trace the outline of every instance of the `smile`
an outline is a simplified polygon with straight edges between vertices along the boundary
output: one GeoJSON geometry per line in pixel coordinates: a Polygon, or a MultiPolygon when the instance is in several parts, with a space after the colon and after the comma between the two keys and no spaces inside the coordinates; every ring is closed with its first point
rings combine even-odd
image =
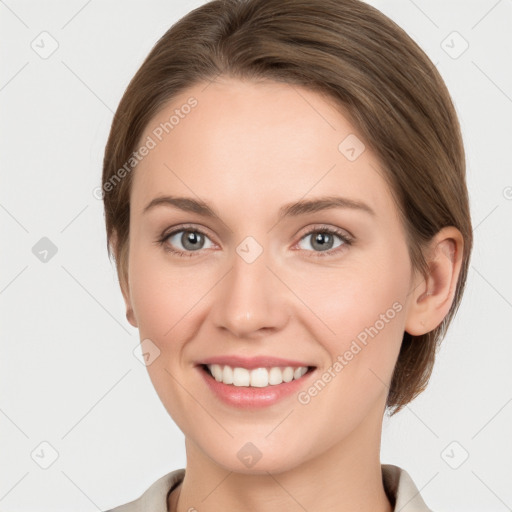
{"type": "Polygon", "coordinates": [[[214,397],[229,406],[241,409],[255,409],[264,408],[276,404],[288,397],[295,395],[305,388],[316,373],[316,366],[309,366],[257,367],[249,369],[242,367],[213,363],[211,364],[201,364],[196,366],[204,382],[214,397]]]}
{"type": "Polygon", "coordinates": [[[258,387],[258,388],[277,385],[299,379],[308,372],[311,367],[302,366],[298,367],[290,367],[292,366],[247,369],[242,367],[232,367],[228,365],[209,364],[204,366],[214,379],[218,382],[228,385],[240,387],[258,387]]]}

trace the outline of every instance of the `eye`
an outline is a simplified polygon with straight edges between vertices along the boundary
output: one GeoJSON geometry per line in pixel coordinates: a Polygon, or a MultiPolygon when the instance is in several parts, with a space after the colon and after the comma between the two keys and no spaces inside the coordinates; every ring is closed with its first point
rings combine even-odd
{"type": "Polygon", "coordinates": [[[194,227],[183,227],[161,236],[156,242],[164,247],[165,250],[179,256],[190,257],[194,255],[193,253],[204,249],[211,248],[212,244],[208,236],[202,231],[194,227]],[[205,247],[206,240],[210,242],[209,246],[207,242],[205,247]],[[176,249],[172,247],[179,247],[176,249]]]}
{"type": "Polygon", "coordinates": [[[323,226],[319,226],[309,231],[301,238],[301,241],[309,239],[309,242],[305,243],[314,249],[310,252],[317,253],[312,256],[314,257],[321,257],[335,255],[340,251],[344,250],[346,246],[350,246],[354,240],[340,229],[323,226]],[[336,237],[340,242],[334,246],[336,237]]]}
{"type": "MultiPolygon", "coordinates": [[[[204,249],[213,248],[213,244],[207,234],[201,230],[193,226],[182,226],[169,233],[163,234],[156,240],[156,243],[164,247],[164,250],[180,257],[192,257],[195,253],[204,249]]],[[[312,253],[311,257],[321,257],[337,255],[341,251],[345,249],[353,243],[353,238],[340,229],[326,226],[316,226],[302,236],[298,244],[300,246],[301,242],[310,238],[310,240],[306,245],[312,246],[312,251],[307,248],[301,247],[300,248],[312,253]],[[339,242],[335,245],[337,238],[339,242]]]]}

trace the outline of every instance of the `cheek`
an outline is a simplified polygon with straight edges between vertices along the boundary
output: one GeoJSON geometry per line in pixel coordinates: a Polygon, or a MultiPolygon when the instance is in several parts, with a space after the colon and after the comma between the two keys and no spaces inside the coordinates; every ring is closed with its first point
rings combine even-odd
{"type": "Polygon", "coordinates": [[[153,249],[146,252],[135,247],[130,256],[130,263],[129,272],[131,298],[141,337],[153,339],[157,343],[173,333],[173,327],[185,313],[184,306],[188,301],[187,295],[193,295],[194,282],[184,282],[177,270],[163,264],[161,256],[157,255],[153,249]]]}
{"type": "Polygon", "coordinates": [[[364,329],[367,325],[372,324],[397,301],[403,303],[408,287],[408,280],[397,258],[388,265],[381,264],[375,259],[369,259],[369,264],[355,265],[345,268],[323,270],[315,273],[314,278],[305,280],[296,278],[296,285],[300,290],[299,294],[311,308],[313,312],[320,318],[337,334],[348,332],[354,333],[354,328],[364,329]]]}
{"type": "Polygon", "coordinates": [[[354,378],[368,378],[368,368],[376,368],[375,373],[385,379],[390,376],[399,352],[404,330],[405,321],[406,301],[409,285],[408,271],[410,264],[406,247],[380,247],[374,252],[374,256],[349,267],[316,274],[313,285],[303,286],[300,295],[307,297],[307,301],[316,317],[322,320],[322,325],[315,332],[334,362],[338,356],[343,356],[346,366],[346,373],[351,373],[354,378]]]}
{"type": "Polygon", "coordinates": [[[321,412],[327,407],[333,414],[333,431],[346,434],[374,409],[376,403],[381,402],[389,391],[389,387],[401,344],[404,326],[406,285],[402,278],[390,272],[381,275],[377,281],[369,272],[359,276],[351,275],[339,280],[333,279],[318,282],[328,289],[330,293],[322,293],[320,288],[310,289],[308,297],[315,301],[314,313],[324,321],[313,320],[315,337],[322,346],[329,359],[319,373],[318,379],[327,384],[314,384],[314,389],[305,389],[303,399],[312,401],[310,411],[315,409],[319,412],[314,420],[320,432],[324,417],[321,412]]]}
{"type": "Polygon", "coordinates": [[[186,429],[187,407],[188,396],[171,376],[183,362],[183,350],[188,340],[192,339],[196,333],[196,328],[201,299],[211,287],[206,285],[207,278],[203,279],[197,275],[165,262],[165,257],[135,249],[130,256],[130,288],[133,307],[137,322],[141,340],[150,339],[158,348],[159,354],[147,367],[148,374],[157,393],[168,412],[179,426],[186,429]],[[199,285],[202,281],[204,286],[199,285]]]}
{"type": "MultiPolygon", "coordinates": [[[[365,359],[387,358],[392,344],[401,339],[404,322],[399,310],[403,308],[408,285],[407,272],[409,262],[406,247],[379,244],[370,254],[366,253],[360,259],[354,258],[349,265],[341,265],[337,268],[319,266],[309,272],[309,277],[304,280],[303,269],[289,267],[280,269],[285,279],[301,300],[296,303],[295,313],[299,322],[306,322],[308,328],[315,331],[315,336],[333,358],[349,350],[354,339],[364,348],[365,359]]],[[[194,336],[193,329],[208,312],[203,310],[208,301],[207,295],[218,280],[218,270],[206,264],[195,266],[193,270],[182,262],[170,262],[162,250],[145,250],[140,246],[134,245],[130,250],[129,278],[132,303],[139,328],[141,339],[149,338],[157,344],[161,351],[178,350],[179,340],[186,341],[194,336]]]]}
{"type": "Polygon", "coordinates": [[[146,251],[135,247],[130,256],[129,274],[131,299],[141,339],[149,338],[156,344],[162,353],[178,352],[183,344],[194,336],[197,328],[197,323],[204,319],[204,299],[215,284],[217,276],[212,274],[212,269],[207,266],[198,266],[193,269],[189,266],[168,261],[171,257],[159,251],[146,251]]]}

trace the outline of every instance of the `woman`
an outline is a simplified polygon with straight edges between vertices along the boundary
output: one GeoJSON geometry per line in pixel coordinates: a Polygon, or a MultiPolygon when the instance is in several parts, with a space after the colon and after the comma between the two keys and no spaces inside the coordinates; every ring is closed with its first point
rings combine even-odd
{"type": "Polygon", "coordinates": [[[472,244],[463,144],[456,113],[442,78],[422,50],[393,21],[360,0],[214,0],[190,12],[166,32],[150,53],[127,88],[116,113],[104,156],[103,185],[108,250],[114,255],[129,322],[138,329],[149,376],[163,404],[185,436],[187,465],[160,478],[140,498],[112,510],[119,512],[139,511],[290,510],[403,512],[430,511],[405,469],[379,461],[383,413],[395,414],[425,389],[432,371],[436,350],[462,298],[472,244]]]}

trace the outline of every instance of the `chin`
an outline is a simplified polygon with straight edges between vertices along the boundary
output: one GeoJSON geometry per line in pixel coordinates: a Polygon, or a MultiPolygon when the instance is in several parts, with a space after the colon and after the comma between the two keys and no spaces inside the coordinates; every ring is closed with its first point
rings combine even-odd
{"type": "MultiPolygon", "coordinates": [[[[216,444],[216,449],[210,450],[207,446],[205,452],[214,463],[228,471],[236,473],[257,475],[260,474],[267,475],[268,473],[277,474],[291,470],[305,462],[305,454],[300,454],[298,449],[293,443],[289,443],[285,446],[276,447],[262,439],[260,443],[257,436],[254,436],[254,441],[239,442],[232,439],[228,442],[216,444]]],[[[304,446],[303,440],[299,446],[304,446]]]]}

